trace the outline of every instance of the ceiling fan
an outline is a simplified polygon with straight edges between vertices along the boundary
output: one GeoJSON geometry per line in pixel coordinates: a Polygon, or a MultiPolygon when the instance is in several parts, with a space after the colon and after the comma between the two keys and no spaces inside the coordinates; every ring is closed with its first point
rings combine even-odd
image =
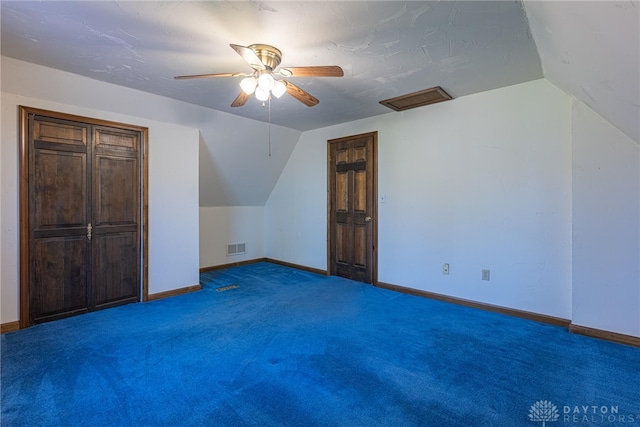
{"type": "Polygon", "coordinates": [[[234,44],[229,44],[253,69],[253,73],[224,73],[177,76],[173,78],[179,80],[186,79],[223,77],[246,77],[239,83],[242,90],[233,102],[230,107],[239,107],[244,105],[254,92],[257,99],[263,102],[269,100],[271,95],[280,98],[285,92],[309,107],[316,105],[320,102],[309,93],[290,82],[278,77],[341,77],[345,74],[340,66],[310,66],[281,68],[275,71],[282,59],[282,54],[280,50],[272,46],[263,44],[253,44],[247,47],[234,44]]]}

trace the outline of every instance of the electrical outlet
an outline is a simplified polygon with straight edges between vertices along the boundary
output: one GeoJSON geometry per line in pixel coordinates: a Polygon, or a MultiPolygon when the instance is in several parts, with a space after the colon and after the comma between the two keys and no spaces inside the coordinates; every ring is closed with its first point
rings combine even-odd
{"type": "Polygon", "coordinates": [[[444,263],[442,266],[442,274],[445,275],[449,275],[449,265],[448,263],[444,263]]]}
{"type": "Polygon", "coordinates": [[[487,281],[491,280],[490,279],[490,270],[488,269],[483,269],[482,272],[482,280],[487,281]]]}

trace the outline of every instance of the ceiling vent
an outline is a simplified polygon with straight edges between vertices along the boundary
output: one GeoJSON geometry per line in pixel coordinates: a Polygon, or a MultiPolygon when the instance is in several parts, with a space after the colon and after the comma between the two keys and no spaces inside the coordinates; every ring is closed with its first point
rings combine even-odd
{"type": "Polygon", "coordinates": [[[449,94],[440,87],[438,86],[432,88],[385,100],[381,101],[379,103],[397,111],[402,111],[414,108],[436,103],[453,99],[449,94]]]}

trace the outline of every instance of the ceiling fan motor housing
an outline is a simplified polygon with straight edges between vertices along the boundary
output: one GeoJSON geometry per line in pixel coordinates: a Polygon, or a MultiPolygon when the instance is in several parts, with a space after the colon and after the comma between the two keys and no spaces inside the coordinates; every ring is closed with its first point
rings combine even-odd
{"type": "Polygon", "coordinates": [[[254,51],[260,60],[269,71],[273,71],[280,63],[282,58],[282,54],[280,50],[272,46],[263,44],[253,44],[247,47],[254,51]]]}

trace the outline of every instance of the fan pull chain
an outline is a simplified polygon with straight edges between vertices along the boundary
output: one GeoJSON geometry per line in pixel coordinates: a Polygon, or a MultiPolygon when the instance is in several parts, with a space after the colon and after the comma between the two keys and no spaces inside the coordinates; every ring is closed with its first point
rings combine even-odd
{"type": "MultiPolygon", "coordinates": [[[[271,157],[271,113],[270,109],[271,105],[271,97],[269,97],[268,100],[268,156],[271,157]]],[[[264,109],[266,105],[264,101],[262,102],[262,106],[264,109]]]]}
{"type": "Polygon", "coordinates": [[[271,97],[269,97],[268,102],[269,102],[268,109],[268,156],[271,157],[271,117],[270,113],[271,101],[271,97]]]}

